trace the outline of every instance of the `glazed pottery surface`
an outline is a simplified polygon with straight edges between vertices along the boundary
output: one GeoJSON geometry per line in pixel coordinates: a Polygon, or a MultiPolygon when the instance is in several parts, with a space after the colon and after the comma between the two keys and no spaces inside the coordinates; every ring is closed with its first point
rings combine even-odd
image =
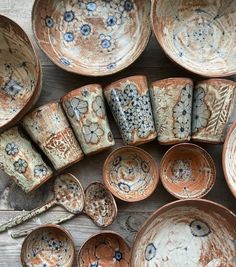
{"type": "Polygon", "coordinates": [[[52,175],[52,171],[43,160],[41,156],[35,149],[32,145],[28,138],[24,136],[19,127],[14,127],[0,134],[0,168],[4,170],[8,175],[12,176],[16,183],[27,193],[35,189],[49,179],[52,175]]]}
{"type": "Polygon", "coordinates": [[[74,248],[74,244],[71,235],[63,228],[58,226],[52,225],[45,225],[38,228],[31,232],[26,238],[23,243],[21,253],[21,262],[24,267],[43,267],[72,267],[75,253],[74,248]]]}
{"type": "Polygon", "coordinates": [[[226,131],[227,123],[230,117],[234,107],[236,95],[236,83],[232,81],[228,80],[220,79],[211,79],[197,83],[194,89],[193,105],[192,124],[192,139],[195,141],[210,143],[220,143],[224,142],[226,131]]]}
{"type": "Polygon", "coordinates": [[[112,232],[104,232],[93,236],[84,243],[79,252],[77,260],[78,267],[114,267],[129,267],[130,253],[130,248],[122,237],[112,232]]]}
{"type": "Polygon", "coordinates": [[[185,143],[174,146],[167,151],[162,160],[160,168],[160,175],[162,183],[166,190],[176,197],[180,199],[195,198],[200,198],[207,194],[210,191],[214,184],[216,179],[216,170],[214,162],[210,155],[205,150],[198,146],[193,144],[189,144],[185,143]]]}
{"type": "Polygon", "coordinates": [[[137,145],[148,142],[156,138],[157,135],[155,130],[151,105],[149,93],[147,80],[145,76],[132,76],[120,80],[111,84],[104,89],[104,93],[114,117],[119,127],[124,143],[130,145],[137,145]]]}
{"type": "Polygon", "coordinates": [[[22,124],[25,129],[31,137],[39,146],[51,161],[53,165],[56,170],[60,171],[75,163],[79,161],[83,158],[83,154],[66,117],[59,103],[55,102],[51,102],[34,110],[34,111],[23,118],[22,124]]]}
{"type": "Polygon", "coordinates": [[[38,98],[41,91],[41,77],[40,64],[35,53],[33,46],[27,35],[20,26],[8,18],[0,15],[0,130],[1,132],[15,124],[19,120],[20,120],[38,98]]]}
{"type": "Polygon", "coordinates": [[[75,90],[66,95],[61,99],[63,107],[78,139],[82,148],[83,152],[88,155],[89,154],[93,154],[102,150],[110,147],[115,144],[114,140],[109,124],[107,117],[106,112],[102,88],[99,84],[91,84],[75,90]]]}
{"type": "Polygon", "coordinates": [[[156,128],[158,136],[158,141],[162,144],[172,144],[189,141],[191,136],[191,123],[192,103],[193,83],[191,79],[185,78],[170,78],[168,79],[160,80],[153,83],[152,84],[150,92],[151,97],[156,128]]]}
{"type": "Polygon", "coordinates": [[[135,61],[144,50],[149,40],[151,29],[149,18],[150,8],[150,1],[134,0],[82,0],[78,1],[68,0],[36,0],[33,9],[32,17],[33,29],[36,39],[42,49],[52,61],[60,67],[68,71],[90,76],[101,76],[115,73],[125,68],[135,61]]]}
{"type": "Polygon", "coordinates": [[[130,146],[126,146],[117,149],[112,152],[108,157],[105,162],[103,168],[103,179],[106,186],[116,197],[122,200],[130,202],[140,201],[150,196],[155,190],[157,186],[159,179],[158,167],[155,161],[150,154],[139,148],[130,146]]]}
{"type": "Polygon", "coordinates": [[[160,44],[168,56],[174,61],[183,67],[199,75],[211,77],[222,77],[236,74],[236,49],[235,45],[236,33],[235,29],[236,19],[236,1],[214,0],[199,0],[195,1],[183,0],[170,1],[162,0],[153,0],[151,13],[153,30],[160,44]]]}
{"type": "Polygon", "coordinates": [[[144,224],[136,237],[132,250],[130,267],[167,267],[172,266],[204,267],[208,266],[233,267],[235,266],[236,215],[231,212],[222,206],[213,202],[205,200],[183,200],[171,203],[164,206],[155,212],[144,224]]]}

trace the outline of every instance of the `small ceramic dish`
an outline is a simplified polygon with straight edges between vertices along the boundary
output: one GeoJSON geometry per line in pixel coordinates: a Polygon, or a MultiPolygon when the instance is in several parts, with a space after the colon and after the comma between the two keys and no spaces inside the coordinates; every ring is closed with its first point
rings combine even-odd
{"type": "Polygon", "coordinates": [[[235,1],[215,0],[196,1],[182,0],[173,1],[153,0],[151,15],[153,29],[157,39],[167,55],[174,61],[186,69],[200,75],[210,77],[221,77],[230,76],[236,74],[236,52],[235,45],[236,33],[235,29],[236,19],[236,8],[235,1]]]}
{"type": "Polygon", "coordinates": [[[25,32],[20,26],[10,19],[4,16],[0,15],[0,133],[17,123],[32,106],[39,97],[41,90],[41,69],[40,64],[34,49],[33,45],[25,32]]]}
{"type": "Polygon", "coordinates": [[[174,146],[169,149],[164,156],[161,162],[160,171],[160,177],[163,185],[167,191],[177,198],[181,199],[194,198],[200,198],[207,194],[210,191],[214,184],[216,179],[216,171],[214,162],[210,155],[202,148],[196,145],[187,143],[183,143],[174,146]]]}
{"type": "Polygon", "coordinates": [[[235,263],[236,215],[224,207],[216,203],[206,200],[194,200],[181,200],[170,203],[157,210],[144,224],[141,228],[134,241],[131,254],[130,267],[171,266],[221,266],[234,267],[235,263]]]}
{"type": "Polygon", "coordinates": [[[103,179],[106,186],[111,192],[115,196],[120,199],[129,202],[134,202],[143,200],[150,196],[155,190],[157,186],[159,180],[159,176],[158,167],[156,161],[152,157],[152,156],[145,151],[139,148],[131,146],[125,146],[117,149],[112,152],[107,158],[103,166],[103,179]]]}
{"type": "Polygon", "coordinates": [[[235,197],[236,199],[236,164],[235,160],[236,154],[236,120],[229,130],[227,134],[225,142],[223,147],[222,160],[223,169],[225,178],[228,185],[231,191],[235,197]]]}
{"type": "Polygon", "coordinates": [[[131,64],[138,58],[145,48],[149,40],[151,29],[149,18],[151,4],[150,1],[136,0],[124,0],[120,1],[114,0],[98,0],[94,1],[82,0],[78,1],[62,0],[36,0],[33,7],[32,17],[33,31],[40,47],[55,64],[67,71],[89,76],[102,76],[115,73],[127,67],[131,64]]]}
{"type": "Polygon", "coordinates": [[[71,236],[65,229],[59,226],[53,225],[48,224],[37,228],[30,233],[23,242],[21,252],[21,262],[24,267],[32,266],[33,267],[45,266],[50,267],[60,266],[63,267],[71,267],[73,264],[75,253],[75,246],[71,236]]]}
{"type": "Polygon", "coordinates": [[[99,266],[104,267],[111,267],[115,266],[124,267],[129,267],[130,253],[130,248],[122,237],[115,233],[111,232],[104,232],[93,236],[86,241],[82,246],[78,254],[77,261],[77,267],[97,267],[99,266]]]}

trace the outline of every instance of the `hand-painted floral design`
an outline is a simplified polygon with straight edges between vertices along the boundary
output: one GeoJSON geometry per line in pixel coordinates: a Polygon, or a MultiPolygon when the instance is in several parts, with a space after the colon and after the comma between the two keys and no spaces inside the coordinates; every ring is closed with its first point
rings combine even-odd
{"type": "Polygon", "coordinates": [[[147,261],[151,261],[156,255],[156,248],[154,244],[153,243],[149,243],[151,244],[148,244],[145,250],[145,258],[147,261]]]}
{"type": "Polygon", "coordinates": [[[175,160],[173,164],[171,169],[172,171],[173,177],[172,175],[172,180],[174,183],[183,182],[183,181],[186,182],[191,180],[194,179],[192,176],[191,162],[187,160],[175,160]]]}
{"type": "Polygon", "coordinates": [[[79,98],[73,98],[73,99],[69,101],[65,101],[65,106],[67,110],[69,116],[73,117],[76,116],[78,120],[82,116],[88,112],[88,105],[87,101],[80,100],[79,98]]]}
{"type": "Polygon", "coordinates": [[[207,223],[199,220],[195,220],[190,223],[190,227],[192,235],[196,237],[204,237],[208,236],[211,232],[211,230],[207,223]]]}
{"type": "Polygon", "coordinates": [[[99,38],[100,40],[100,45],[102,49],[103,52],[104,50],[108,52],[112,51],[115,48],[114,41],[113,41],[111,36],[110,35],[100,34],[99,38]]]}
{"type": "Polygon", "coordinates": [[[89,124],[83,126],[82,130],[84,138],[86,142],[86,143],[97,144],[100,140],[101,138],[104,134],[104,132],[102,128],[100,128],[99,124],[91,122],[87,123],[89,124]]]}
{"type": "Polygon", "coordinates": [[[98,117],[103,118],[105,115],[105,110],[104,101],[102,97],[100,96],[96,96],[96,97],[92,104],[92,107],[98,117]]]}
{"type": "Polygon", "coordinates": [[[43,164],[39,165],[36,165],[34,169],[34,175],[37,177],[41,178],[47,175],[48,170],[46,166],[43,164]]]}
{"type": "Polygon", "coordinates": [[[13,79],[8,80],[5,84],[1,89],[7,94],[12,97],[14,97],[19,94],[22,90],[23,89],[23,85],[21,85],[21,83],[13,79]]]}
{"type": "Polygon", "coordinates": [[[8,156],[9,155],[16,156],[14,155],[18,154],[19,150],[18,144],[17,146],[15,143],[8,143],[5,148],[5,150],[8,156]]]}
{"type": "Polygon", "coordinates": [[[75,18],[75,14],[71,9],[70,11],[66,11],[64,14],[64,20],[67,22],[72,22],[75,18]]]}
{"type": "Polygon", "coordinates": [[[19,161],[14,162],[14,167],[15,171],[19,172],[20,173],[25,173],[27,169],[28,165],[28,164],[25,160],[20,158],[20,159],[17,160],[19,161]]]}

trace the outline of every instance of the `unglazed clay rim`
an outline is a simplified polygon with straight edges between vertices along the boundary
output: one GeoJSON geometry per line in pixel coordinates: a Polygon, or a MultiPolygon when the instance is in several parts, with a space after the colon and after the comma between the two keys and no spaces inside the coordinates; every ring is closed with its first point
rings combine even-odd
{"type": "Polygon", "coordinates": [[[115,197],[126,202],[136,202],[141,201],[149,197],[153,194],[156,189],[158,185],[159,179],[159,171],[158,166],[155,160],[149,153],[142,149],[138,147],[134,146],[126,145],[128,146],[122,146],[112,151],[108,156],[105,161],[103,165],[103,170],[102,172],[103,176],[103,180],[106,187],[115,197]],[[153,168],[154,176],[154,185],[153,183],[152,188],[149,193],[149,194],[138,197],[140,198],[132,199],[126,199],[125,197],[121,197],[121,195],[118,195],[109,184],[107,181],[108,180],[107,177],[106,172],[108,163],[110,162],[111,157],[118,152],[123,152],[128,150],[137,151],[141,153],[138,155],[142,155],[144,154],[150,159],[151,165],[152,170],[153,168]]]}
{"type": "Polygon", "coordinates": [[[222,163],[224,175],[225,179],[230,190],[236,199],[236,187],[234,188],[232,184],[231,182],[230,184],[230,180],[227,173],[226,166],[226,156],[228,141],[232,133],[236,127],[236,120],[231,126],[226,136],[226,138],[223,146],[222,157],[222,163]]]}
{"type": "Polygon", "coordinates": [[[158,88],[155,88],[153,87],[158,85],[158,84],[166,81],[166,82],[170,81],[168,82],[186,83],[191,83],[193,87],[194,85],[193,80],[191,78],[183,77],[169,77],[171,78],[160,79],[162,80],[157,80],[151,83],[151,90],[158,90],[158,88]]]}
{"type": "Polygon", "coordinates": [[[169,149],[167,151],[164,155],[161,161],[160,166],[160,177],[162,184],[167,191],[172,195],[178,199],[183,200],[198,199],[203,197],[209,193],[213,187],[215,183],[216,179],[216,169],[214,161],[211,156],[206,150],[199,146],[195,144],[189,143],[181,143],[173,146],[169,149]],[[189,147],[195,149],[197,153],[199,153],[203,155],[205,160],[208,161],[212,171],[212,180],[210,186],[203,191],[202,193],[197,195],[192,198],[185,197],[181,197],[181,195],[180,194],[176,194],[174,191],[169,189],[169,188],[163,180],[163,178],[162,174],[164,166],[163,167],[166,158],[172,151],[180,147],[181,147],[184,149],[185,147],[189,147]]]}
{"type": "Polygon", "coordinates": [[[23,252],[25,244],[26,245],[31,234],[37,231],[42,229],[49,228],[56,229],[60,231],[64,234],[65,234],[68,239],[71,243],[73,247],[73,252],[72,256],[71,261],[66,267],[72,267],[73,265],[74,260],[75,256],[75,244],[73,239],[70,233],[64,228],[58,225],[52,224],[47,224],[40,226],[36,228],[27,235],[22,244],[21,248],[21,252],[20,256],[21,260],[21,263],[23,267],[26,267],[25,262],[23,256],[23,252]]]}
{"type": "Polygon", "coordinates": [[[79,260],[81,256],[82,251],[85,245],[90,242],[93,238],[95,238],[99,236],[107,235],[111,235],[117,237],[121,240],[122,240],[123,243],[127,245],[128,248],[129,246],[130,252],[131,254],[131,249],[130,247],[122,236],[113,231],[103,231],[103,232],[96,234],[93,235],[88,238],[81,246],[78,252],[77,257],[77,266],[79,267],[83,267],[80,264],[79,260]]]}
{"type": "Polygon", "coordinates": [[[136,235],[132,245],[131,248],[130,267],[138,267],[133,265],[132,260],[134,256],[134,249],[135,247],[138,243],[140,238],[143,234],[149,224],[157,217],[161,214],[169,210],[170,209],[177,207],[190,206],[199,207],[199,205],[197,204],[208,206],[211,210],[215,209],[219,210],[219,212],[227,213],[228,217],[231,217],[231,219],[236,221],[236,214],[235,214],[230,210],[224,206],[215,202],[209,200],[203,199],[187,199],[183,200],[180,200],[174,201],[163,206],[155,211],[144,223],[141,227],[139,231],[136,235]]]}
{"type": "Polygon", "coordinates": [[[42,48],[38,39],[36,36],[36,30],[34,20],[34,13],[36,13],[35,10],[36,5],[39,0],[35,0],[32,8],[31,15],[31,19],[33,35],[37,43],[40,48],[47,56],[52,62],[60,68],[68,72],[86,76],[91,77],[95,77],[108,76],[113,74],[118,73],[127,68],[131,65],[139,58],[146,48],[151,38],[152,28],[150,23],[149,27],[148,27],[145,41],[142,46],[138,47],[139,49],[139,53],[131,60],[125,64],[121,67],[115,70],[111,71],[109,72],[111,73],[100,73],[95,75],[89,72],[90,71],[78,72],[73,70],[69,68],[69,69],[58,63],[53,57],[49,56],[47,52],[42,48]]]}

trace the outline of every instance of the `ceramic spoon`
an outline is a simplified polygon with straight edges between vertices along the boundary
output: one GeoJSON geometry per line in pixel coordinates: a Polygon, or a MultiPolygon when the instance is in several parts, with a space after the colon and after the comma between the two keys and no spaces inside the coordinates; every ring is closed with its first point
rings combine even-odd
{"type": "Polygon", "coordinates": [[[44,212],[55,205],[59,205],[63,207],[71,213],[76,214],[83,212],[85,200],[83,189],[79,181],[73,175],[69,174],[64,174],[59,176],[55,179],[54,186],[55,197],[50,201],[43,206],[35,209],[22,216],[18,216],[9,220],[7,223],[0,225],[0,233],[6,230],[22,223],[44,212]]]}

